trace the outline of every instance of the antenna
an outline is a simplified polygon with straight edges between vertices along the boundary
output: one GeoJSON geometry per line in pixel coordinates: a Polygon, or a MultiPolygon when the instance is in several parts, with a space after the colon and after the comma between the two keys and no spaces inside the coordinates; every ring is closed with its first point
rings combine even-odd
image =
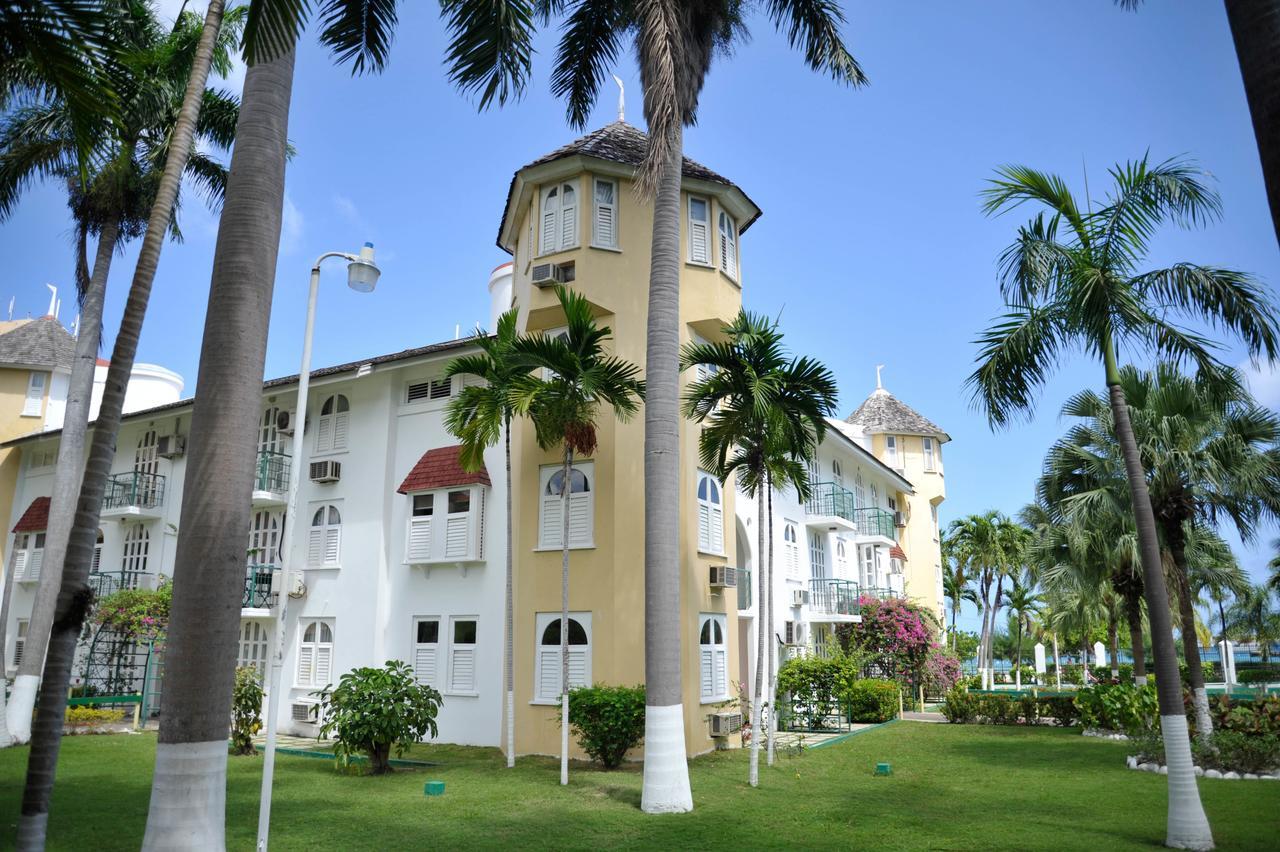
{"type": "Polygon", "coordinates": [[[875,370],[876,368],[876,378],[877,390],[883,389],[881,373],[885,366],[884,364],[877,364],[875,370]]]}
{"type": "Polygon", "coordinates": [[[8,320],[12,321],[15,304],[16,296],[11,296],[8,308],[8,320]]]}
{"type": "Polygon", "coordinates": [[[619,89],[618,110],[618,122],[625,121],[625,87],[623,81],[615,74],[612,76],[619,89]]]}
{"type": "Polygon", "coordinates": [[[57,288],[54,284],[46,283],[46,287],[51,291],[51,299],[47,313],[49,315],[54,315],[57,305],[57,288]]]}

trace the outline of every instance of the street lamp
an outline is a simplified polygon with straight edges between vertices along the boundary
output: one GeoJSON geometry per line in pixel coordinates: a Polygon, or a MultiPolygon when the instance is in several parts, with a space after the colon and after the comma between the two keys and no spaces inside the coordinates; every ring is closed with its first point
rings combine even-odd
{"type": "Polygon", "coordinates": [[[304,437],[308,400],[310,366],[315,315],[320,279],[320,264],[330,257],[341,257],[348,261],[348,286],[357,293],[373,292],[381,272],[374,261],[373,243],[366,242],[358,255],[344,252],[328,252],[317,258],[311,270],[302,355],[295,409],[300,425],[295,427],[296,438],[288,484],[287,506],[281,529],[281,584],[284,594],[278,596],[273,639],[274,648],[267,685],[268,705],[263,771],[261,786],[257,849],[261,852],[267,850],[276,741],[276,723],[279,714],[283,663],[286,648],[285,633],[290,584],[289,534],[297,519],[297,501],[305,444],[304,437]]]}

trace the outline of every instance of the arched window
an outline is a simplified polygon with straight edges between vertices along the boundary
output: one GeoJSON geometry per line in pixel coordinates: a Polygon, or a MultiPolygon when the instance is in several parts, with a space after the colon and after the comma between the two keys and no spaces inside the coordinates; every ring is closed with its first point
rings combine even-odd
{"type": "Polygon", "coordinates": [[[865,491],[862,472],[858,471],[855,478],[855,508],[860,509],[866,507],[865,491]]]}
{"type": "MultiPolygon", "coordinates": [[[[561,696],[562,682],[562,672],[560,652],[561,634],[561,623],[558,613],[542,613],[537,615],[536,622],[538,637],[535,692],[536,700],[554,702],[561,696]]],[[[591,684],[591,622],[589,613],[572,613],[569,620],[567,643],[569,647],[569,687],[574,688],[591,684]]]]}
{"type": "Polygon", "coordinates": [[[699,470],[697,480],[698,530],[698,550],[707,553],[720,554],[724,553],[723,530],[723,512],[722,493],[719,482],[709,474],[699,470]]]}
{"type": "Polygon", "coordinates": [[[833,459],[832,464],[832,470],[833,482],[838,486],[843,486],[843,475],[841,462],[837,459],[833,459]]]}
{"type": "Polygon", "coordinates": [[[784,521],[783,534],[783,556],[788,575],[795,577],[799,577],[799,553],[797,527],[794,521],[784,521]]]}
{"type": "Polygon", "coordinates": [[[135,476],[134,485],[137,505],[154,506],[160,495],[159,491],[157,443],[157,434],[155,430],[147,430],[140,437],[135,452],[134,470],[135,476]]]}
{"type": "Polygon", "coordinates": [[[242,620],[237,658],[237,666],[251,666],[257,669],[260,676],[265,675],[268,641],[267,631],[261,622],[251,619],[242,620]]]}
{"type": "Polygon", "coordinates": [[[296,687],[323,687],[329,684],[331,678],[333,651],[333,628],[329,622],[324,620],[305,620],[299,626],[302,636],[298,652],[296,687]]]}
{"type": "MultiPolygon", "coordinates": [[[[569,546],[573,548],[593,546],[594,501],[594,467],[592,462],[583,462],[574,465],[571,471],[569,481],[569,546]]],[[[563,466],[545,466],[541,472],[542,487],[539,548],[555,549],[561,547],[563,530],[562,497],[561,493],[564,481],[563,466]]]]}
{"type": "Polygon", "coordinates": [[[326,505],[318,508],[313,514],[309,533],[307,567],[338,567],[340,563],[341,517],[338,508],[332,505],[326,505]]]}
{"type": "Polygon", "coordinates": [[[704,614],[699,617],[701,622],[699,643],[700,657],[700,695],[703,703],[728,699],[727,662],[727,647],[725,639],[725,616],[718,614],[704,614]]]}
{"type": "Polygon", "coordinates": [[[879,508],[880,505],[879,500],[879,493],[878,486],[875,482],[870,485],[870,505],[874,508],[879,508]]]}
{"type": "Polygon", "coordinates": [[[846,546],[843,539],[837,539],[835,551],[835,561],[837,569],[837,574],[841,577],[846,578],[847,556],[846,546]]]}
{"type": "Polygon", "coordinates": [[[733,218],[721,210],[719,217],[719,245],[721,265],[722,270],[730,277],[736,280],[738,273],[737,232],[736,223],[733,218]]]}
{"type": "Polygon", "coordinates": [[[327,398],[321,406],[319,421],[317,425],[316,453],[336,451],[346,449],[348,440],[350,409],[348,398],[341,394],[336,394],[327,398]]]}
{"type": "Polygon", "coordinates": [[[141,577],[148,573],[149,541],[149,534],[145,526],[139,522],[130,527],[124,540],[121,585],[126,588],[137,588],[141,577]]]}
{"type": "Polygon", "coordinates": [[[576,191],[572,183],[564,183],[549,187],[544,191],[542,203],[542,220],[540,254],[546,254],[575,247],[578,243],[578,227],[576,191]]]}
{"type": "Polygon", "coordinates": [[[275,566],[279,564],[279,548],[280,516],[270,511],[261,510],[254,513],[250,532],[247,559],[248,565],[267,566],[275,566]]]}

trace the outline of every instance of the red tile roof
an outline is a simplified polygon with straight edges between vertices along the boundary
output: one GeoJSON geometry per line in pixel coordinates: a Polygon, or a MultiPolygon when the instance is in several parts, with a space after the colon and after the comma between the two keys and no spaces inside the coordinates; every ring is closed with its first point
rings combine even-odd
{"type": "Polygon", "coordinates": [[[46,496],[36,498],[27,509],[12,530],[13,533],[43,531],[47,529],[50,504],[50,498],[46,496]]]}
{"type": "Polygon", "coordinates": [[[461,446],[448,446],[427,451],[415,465],[396,491],[402,494],[448,487],[477,484],[490,485],[491,482],[486,468],[482,466],[478,471],[468,471],[463,468],[459,459],[461,446]]]}
{"type": "Polygon", "coordinates": [[[895,558],[904,561],[908,561],[905,553],[899,545],[894,545],[889,551],[890,558],[895,558]]]}

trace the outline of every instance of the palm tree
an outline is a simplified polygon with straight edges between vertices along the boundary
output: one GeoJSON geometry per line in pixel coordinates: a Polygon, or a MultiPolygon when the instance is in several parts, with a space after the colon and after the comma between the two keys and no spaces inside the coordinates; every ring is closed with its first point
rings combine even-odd
{"type": "Polygon", "coordinates": [[[989,686],[985,657],[989,629],[993,624],[990,609],[990,592],[996,565],[1000,558],[996,530],[1002,515],[993,510],[981,515],[971,515],[954,520],[948,528],[946,536],[958,568],[965,571],[978,580],[977,609],[983,615],[977,654],[977,663],[984,689],[989,686]]]}
{"type": "MultiPolygon", "coordinates": [[[[719,0],[698,5],[662,0],[620,3],[609,0],[536,0],[532,7],[545,26],[556,17],[565,17],[552,76],[552,93],[566,100],[569,123],[579,129],[586,124],[600,87],[627,43],[635,44],[644,92],[644,114],[650,142],[638,179],[642,191],[653,200],[646,362],[645,455],[646,740],[642,811],[653,813],[692,810],[683,732],[678,535],[679,518],[679,247],[683,128],[696,122],[700,94],[713,59],[747,36],[747,5],[758,7],[793,46],[802,50],[807,65],[853,87],[867,81],[839,34],[845,18],[834,0],[773,0],[749,4],[719,0]]],[[[450,76],[462,90],[478,94],[481,106],[519,91],[510,69],[526,70],[531,49],[527,31],[529,8],[522,4],[495,4],[472,0],[445,0],[445,14],[452,37],[449,53],[450,76]]]]}
{"type": "Polygon", "coordinates": [[[1173,159],[1152,167],[1145,159],[1112,169],[1113,193],[1094,210],[1091,203],[1082,208],[1061,178],[1021,166],[1002,167],[986,192],[986,212],[994,214],[1030,201],[1048,209],[1022,228],[1001,261],[1001,291],[1009,310],[980,340],[979,365],[968,381],[978,405],[985,409],[992,427],[1006,426],[1014,416],[1034,410],[1034,395],[1069,350],[1081,350],[1103,363],[1118,442],[1122,452],[1138,534],[1165,744],[1170,766],[1167,845],[1189,848],[1211,848],[1212,834],[1195,785],[1155,519],[1122,385],[1118,353],[1122,348],[1143,349],[1176,361],[1190,358],[1205,372],[1221,371],[1209,341],[1172,323],[1170,316],[1184,315],[1237,333],[1251,356],[1274,360],[1279,349],[1276,312],[1266,291],[1244,273],[1186,262],[1144,272],[1139,270],[1155,228],[1165,221],[1194,226],[1217,218],[1221,202],[1190,163],[1173,159]]]}
{"type": "MultiPolygon", "coordinates": [[[[19,743],[30,739],[32,713],[52,624],[84,461],[84,448],[106,286],[112,257],[119,246],[143,231],[181,102],[181,88],[188,78],[205,25],[199,16],[185,11],[166,32],[146,3],[133,2],[111,19],[114,58],[100,67],[106,86],[129,97],[106,119],[91,151],[85,156],[74,135],[73,105],[61,100],[29,104],[14,111],[0,126],[0,221],[13,212],[23,191],[42,177],[52,177],[67,186],[76,235],[76,271],[81,317],[55,472],[43,571],[31,615],[24,655],[9,708],[11,730],[19,743]],[[87,243],[91,235],[98,239],[92,276],[88,274],[87,243]],[[87,183],[80,183],[80,174],[89,174],[87,183]]],[[[197,139],[208,149],[231,145],[239,100],[223,92],[207,89],[203,97],[210,108],[196,128],[197,139]]],[[[206,151],[192,155],[185,171],[214,207],[220,204],[226,180],[226,168],[206,151]]],[[[235,10],[214,45],[213,65],[222,72],[230,71],[230,53],[243,19],[243,10],[235,10]]]]}
{"type": "Polygon", "coordinates": [[[513,350],[518,338],[518,309],[512,308],[499,317],[495,334],[490,337],[478,329],[475,340],[482,353],[455,358],[448,366],[446,375],[474,376],[483,381],[482,385],[467,384],[449,405],[446,415],[446,428],[462,441],[461,461],[465,469],[477,470],[483,466],[483,452],[502,438],[506,473],[506,565],[504,668],[506,686],[506,743],[508,768],[514,767],[515,758],[514,727],[514,639],[512,503],[511,472],[511,423],[517,412],[519,391],[527,385],[531,368],[517,361],[513,350]]]}
{"type": "MultiPolygon", "coordinates": [[[[681,370],[696,365],[710,368],[686,389],[683,415],[703,424],[699,439],[700,465],[724,482],[736,473],[740,487],[757,502],[757,554],[765,555],[767,531],[772,529],[771,489],[794,487],[802,504],[810,498],[808,467],[826,430],[826,419],[835,409],[838,394],[834,376],[823,364],[805,357],[788,357],[777,322],[742,310],[724,330],[724,342],[685,344],[681,359],[681,370]]],[[[773,629],[765,599],[772,586],[772,559],[762,559],[757,579],[757,651],[751,722],[753,733],[749,763],[749,784],[758,786],[760,716],[765,700],[765,669],[770,669],[766,644],[773,629]]]]}
{"type": "Polygon", "coordinates": [[[1272,541],[1271,548],[1278,553],[1269,561],[1268,566],[1271,572],[1271,576],[1267,581],[1269,586],[1276,591],[1280,591],[1280,537],[1272,541]]]}
{"type": "Polygon", "coordinates": [[[1023,635],[1031,629],[1032,620],[1039,613],[1042,602],[1042,598],[1031,585],[1015,582],[1009,593],[1007,604],[1011,615],[1016,624],[1016,632],[1017,636],[1015,658],[1015,684],[1017,689],[1021,690],[1021,676],[1023,635]]]}
{"type": "Polygon", "coordinates": [[[539,368],[549,375],[544,381],[521,382],[515,410],[532,418],[538,445],[545,450],[560,448],[563,466],[557,479],[553,476],[551,487],[559,486],[562,520],[562,596],[560,640],[562,679],[561,710],[561,785],[568,784],[569,678],[569,612],[570,494],[577,490],[573,467],[574,458],[593,454],[597,445],[596,422],[603,404],[620,420],[626,421],[636,412],[645,396],[645,384],[636,378],[640,367],[605,351],[603,344],[612,338],[609,326],[597,326],[587,297],[558,285],[555,291],[566,320],[567,331],[555,337],[541,333],[523,336],[513,342],[510,351],[513,362],[528,369],[539,368]]]}
{"type": "Polygon", "coordinates": [[[1267,584],[1250,585],[1237,598],[1227,613],[1227,628],[1240,637],[1250,639],[1258,645],[1263,662],[1269,662],[1271,657],[1271,647],[1280,637],[1280,611],[1275,604],[1272,591],[1267,584]]]}
{"type": "Polygon", "coordinates": [[[963,566],[957,563],[953,563],[947,560],[943,572],[944,595],[951,603],[951,627],[952,649],[955,650],[956,622],[962,604],[967,601],[971,603],[980,611],[982,605],[970,579],[965,574],[963,566]]]}

